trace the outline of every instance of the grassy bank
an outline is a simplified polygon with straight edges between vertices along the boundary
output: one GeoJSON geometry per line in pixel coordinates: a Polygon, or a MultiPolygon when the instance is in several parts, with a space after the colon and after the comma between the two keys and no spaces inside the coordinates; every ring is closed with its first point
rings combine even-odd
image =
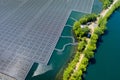
{"type": "Polygon", "coordinates": [[[107,26],[106,25],[108,20],[114,11],[120,7],[120,0],[118,0],[111,8],[106,14],[104,17],[100,17],[99,21],[98,22],[98,27],[96,28],[96,32],[94,33],[99,34],[97,33],[98,31],[99,29],[99,32],[102,32],[98,35],[100,35],[104,34],[104,32],[107,28],[107,26]]]}
{"type": "Polygon", "coordinates": [[[88,54],[86,53],[84,58],[82,60],[80,66],[79,64],[76,72],[75,70],[76,66],[79,61],[80,57],[80,55],[86,52],[90,49],[92,48],[89,48],[88,50],[85,48],[90,47],[92,46],[87,46],[88,42],[87,39],[87,35],[90,31],[91,30],[87,27],[89,26],[84,24],[86,24],[88,22],[92,22],[96,20],[97,19],[97,15],[95,14],[88,14],[90,15],[83,16],[80,20],[75,22],[73,26],[73,31],[75,35],[76,39],[77,37],[78,43],[76,53],[73,59],[68,65],[68,67],[64,70],[63,79],[64,80],[82,80],[82,77],[81,77],[86,70],[86,68],[88,64],[88,58],[85,56],[89,56],[90,59],[92,56],[93,58],[93,54],[91,55],[90,56],[88,54]],[[85,25],[83,29],[82,27],[81,29],[82,24],[83,25],[85,25]]]}
{"type": "MultiPolygon", "coordinates": [[[[120,7],[120,0],[117,0],[119,1],[115,3],[107,13],[106,15],[102,17],[100,16],[98,20],[98,27],[94,28],[94,32],[92,33],[90,38],[88,39],[86,36],[86,34],[88,34],[90,30],[87,27],[86,29],[87,25],[85,28],[81,28],[81,25],[85,24],[84,25],[89,22],[91,22],[97,20],[93,18],[93,16],[93,13],[92,16],[92,17],[90,17],[91,15],[89,15],[89,17],[88,16],[88,15],[84,17],[85,18],[82,18],[78,21],[74,23],[73,30],[78,41],[79,42],[77,52],[76,50],[76,54],[73,60],[69,63],[68,67],[64,70],[63,79],[64,80],[82,80],[82,76],[83,74],[86,70],[88,63],[89,60],[94,57],[94,52],[96,49],[96,45],[98,40],[100,36],[104,34],[105,30],[107,29],[106,25],[108,20],[114,11],[120,7]],[[74,70],[80,58],[80,54],[84,54],[85,55],[78,67],[76,72],[75,70],[74,70]],[[87,19],[90,18],[92,18],[93,19],[87,19]]],[[[97,16],[95,15],[94,15],[95,18],[97,16]]]]}
{"type": "Polygon", "coordinates": [[[103,9],[106,9],[112,4],[113,0],[99,0],[101,1],[103,5],[103,9]]]}
{"type": "Polygon", "coordinates": [[[67,62],[66,60],[66,63],[64,65],[57,74],[55,78],[55,80],[62,80],[64,71],[68,66],[68,62],[69,64],[74,58],[77,47],[78,46],[73,46],[71,50],[71,53],[69,54],[72,54],[68,60],[67,62]]]}

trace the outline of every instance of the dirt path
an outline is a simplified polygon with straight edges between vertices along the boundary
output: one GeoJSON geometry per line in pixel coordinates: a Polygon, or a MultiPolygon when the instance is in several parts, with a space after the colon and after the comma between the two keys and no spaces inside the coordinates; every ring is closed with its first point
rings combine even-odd
{"type": "Polygon", "coordinates": [[[75,67],[74,72],[78,70],[78,68],[82,61],[85,55],[83,54],[81,54],[80,57],[79,61],[76,65],[76,69],[75,67]]]}
{"type": "MultiPolygon", "coordinates": [[[[79,67],[79,66],[81,63],[85,55],[84,54],[80,54],[80,58],[78,63],[76,65],[74,71],[73,69],[73,73],[77,71],[79,67]]],[[[68,79],[71,80],[71,77],[68,79]]],[[[72,75],[73,75],[73,74],[72,73],[72,75]]]]}
{"type": "Polygon", "coordinates": [[[100,14],[101,17],[104,17],[107,13],[118,0],[114,0],[114,1],[111,5],[110,7],[105,10],[103,10],[100,14]]]}
{"type": "MultiPolygon", "coordinates": [[[[107,13],[118,0],[114,0],[114,1],[111,5],[110,7],[105,10],[103,10],[100,14],[101,17],[104,17],[107,13]]],[[[94,22],[88,26],[91,30],[91,35],[94,31],[94,28],[97,27],[99,19],[99,18],[98,16],[96,23],[94,22]]]]}
{"type": "MultiPolygon", "coordinates": [[[[107,13],[118,0],[114,0],[113,4],[111,4],[111,6],[107,9],[101,12],[100,14],[101,16],[105,16],[107,13]]],[[[91,30],[92,34],[93,34],[95,26],[96,27],[97,27],[97,23],[94,22],[88,26],[91,30]]],[[[76,71],[81,63],[81,62],[85,55],[83,54],[81,54],[80,57],[79,62],[77,64],[75,70],[74,68],[74,73],[76,71]]],[[[96,22],[99,20],[98,18],[96,22]]]]}
{"type": "MultiPolygon", "coordinates": [[[[107,13],[118,0],[114,0],[114,1],[108,9],[102,11],[100,14],[101,17],[104,17],[107,13]]],[[[91,29],[91,34],[93,34],[94,30],[95,26],[96,28],[98,24],[97,22],[99,21],[99,17],[98,17],[96,22],[91,23],[88,27],[91,29]]],[[[81,63],[85,55],[86,54],[81,54],[80,57],[79,61],[76,65],[74,70],[73,73],[77,71],[79,66],[81,63]]],[[[86,47],[87,47],[87,46],[86,45],[86,47]]],[[[69,80],[70,80],[70,79],[69,78],[69,80]]]]}
{"type": "Polygon", "coordinates": [[[93,22],[88,26],[91,31],[91,34],[95,33],[94,32],[94,28],[97,27],[97,23],[95,22],[93,22]]]}

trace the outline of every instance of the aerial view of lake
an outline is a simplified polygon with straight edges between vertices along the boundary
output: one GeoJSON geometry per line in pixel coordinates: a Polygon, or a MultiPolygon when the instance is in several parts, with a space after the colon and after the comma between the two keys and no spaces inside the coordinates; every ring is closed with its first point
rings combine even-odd
{"type": "Polygon", "coordinates": [[[104,36],[102,36],[102,42],[101,42],[99,47],[98,48],[96,54],[95,52],[95,57],[94,64],[90,64],[87,70],[87,73],[85,77],[85,80],[120,80],[120,61],[119,63],[120,59],[120,34],[119,36],[120,32],[120,10],[116,10],[112,15],[108,21],[107,26],[107,30],[104,36]]]}

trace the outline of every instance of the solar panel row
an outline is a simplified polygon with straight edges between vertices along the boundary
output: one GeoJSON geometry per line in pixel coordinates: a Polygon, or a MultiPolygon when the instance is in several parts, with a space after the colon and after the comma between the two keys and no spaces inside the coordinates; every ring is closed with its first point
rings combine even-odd
{"type": "Polygon", "coordinates": [[[47,0],[11,0],[5,3],[7,3],[6,5],[2,5],[0,4],[0,49],[0,72],[7,74],[14,77],[19,80],[24,80],[32,65],[35,62],[41,63],[47,65],[48,62],[56,45],[65,24],[69,15],[72,10],[81,11],[86,13],[90,13],[92,9],[92,7],[91,9],[94,0],[47,0]]]}

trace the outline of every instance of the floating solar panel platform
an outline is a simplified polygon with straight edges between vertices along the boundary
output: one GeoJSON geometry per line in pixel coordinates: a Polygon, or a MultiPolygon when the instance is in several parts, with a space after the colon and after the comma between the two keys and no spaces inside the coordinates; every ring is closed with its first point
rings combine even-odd
{"type": "Polygon", "coordinates": [[[16,80],[16,79],[10,76],[6,75],[2,73],[0,73],[0,80],[16,80]]]}
{"type": "Polygon", "coordinates": [[[18,80],[24,80],[26,76],[34,62],[45,64],[46,66],[58,41],[62,31],[69,16],[72,10],[87,13],[91,13],[94,0],[0,0],[0,72],[6,74],[15,78],[18,80]]]}

